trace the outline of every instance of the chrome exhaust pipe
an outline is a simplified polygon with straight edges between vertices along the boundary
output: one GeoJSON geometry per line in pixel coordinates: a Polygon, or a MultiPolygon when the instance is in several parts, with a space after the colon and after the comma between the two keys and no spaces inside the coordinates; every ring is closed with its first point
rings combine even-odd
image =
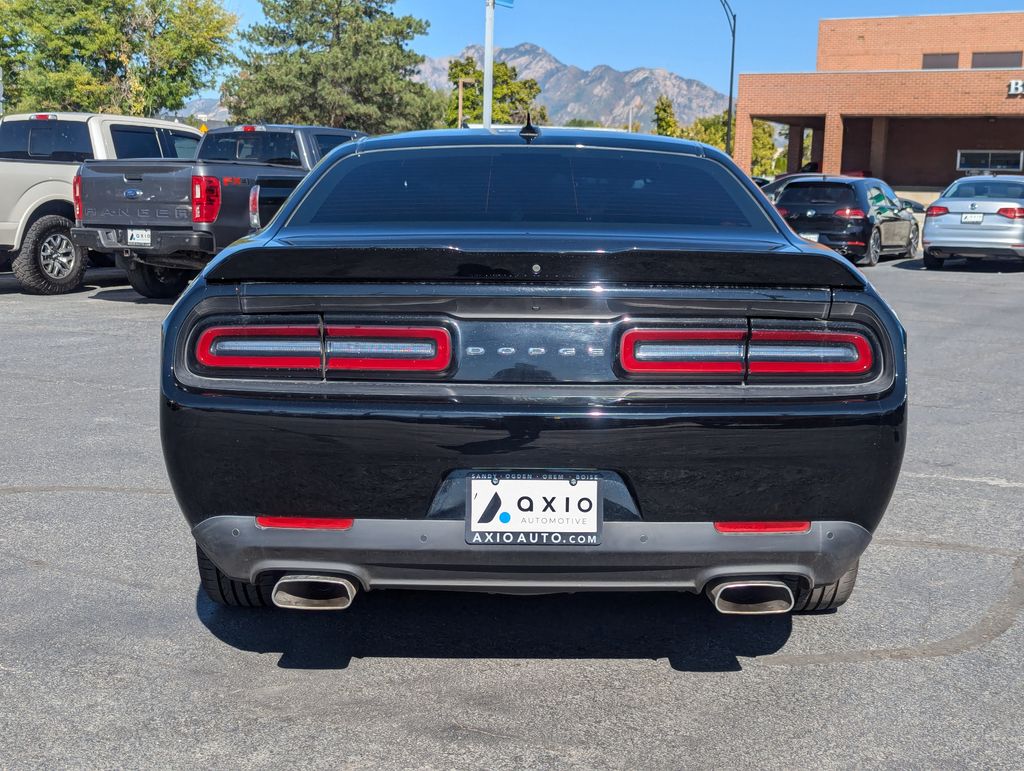
{"type": "Polygon", "coordinates": [[[793,609],[795,601],[792,591],[786,583],[776,580],[749,579],[745,580],[731,580],[727,579],[709,586],[706,591],[716,610],[724,614],[762,615],[787,613],[793,609]]]}
{"type": "Polygon", "coordinates": [[[350,580],[341,576],[321,575],[285,575],[278,580],[272,589],[272,601],[276,607],[288,609],[317,610],[343,610],[350,606],[357,593],[357,586],[350,580]]]}

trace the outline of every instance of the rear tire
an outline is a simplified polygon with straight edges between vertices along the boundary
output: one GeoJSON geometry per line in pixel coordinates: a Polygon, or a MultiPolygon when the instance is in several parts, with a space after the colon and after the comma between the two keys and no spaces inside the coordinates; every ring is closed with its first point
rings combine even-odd
{"type": "Polygon", "coordinates": [[[262,578],[258,584],[252,584],[230,578],[220,571],[197,544],[197,560],[201,584],[208,598],[216,604],[232,607],[260,608],[273,606],[271,595],[273,584],[272,577],[262,578]]]}
{"type": "Polygon", "coordinates": [[[920,236],[920,230],[917,224],[914,224],[910,232],[905,253],[906,257],[911,258],[915,257],[917,252],[920,236]]]}
{"type": "Polygon", "coordinates": [[[810,588],[803,586],[794,605],[793,612],[804,613],[813,613],[833,610],[844,604],[850,597],[855,587],[859,566],[859,561],[850,570],[843,574],[837,582],[810,588]]]}
{"type": "Polygon", "coordinates": [[[188,271],[166,268],[160,268],[133,261],[126,271],[129,282],[133,289],[142,296],[153,299],[164,299],[175,298],[183,292],[190,280],[190,275],[188,271]]]}
{"type": "Polygon", "coordinates": [[[46,295],[64,294],[73,291],[81,286],[87,265],[86,251],[72,242],[70,232],[73,223],[66,217],[59,215],[46,215],[35,221],[25,234],[21,248],[12,263],[12,271],[24,290],[28,293],[46,295]]]}
{"type": "Polygon", "coordinates": [[[877,229],[872,231],[869,241],[866,253],[859,264],[864,267],[872,267],[878,264],[881,254],[881,233],[877,229]]]}
{"type": "Polygon", "coordinates": [[[926,252],[923,257],[923,264],[926,269],[933,270],[942,270],[944,263],[944,259],[937,257],[933,254],[926,252]]]}

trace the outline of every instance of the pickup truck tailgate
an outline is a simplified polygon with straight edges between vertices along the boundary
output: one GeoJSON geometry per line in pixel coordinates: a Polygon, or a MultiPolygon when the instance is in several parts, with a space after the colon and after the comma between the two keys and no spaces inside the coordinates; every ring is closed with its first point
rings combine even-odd
{"type": "Polygon", "coordinates": [[[191,181],[194,164],[190,161],[157,160],[149,161],[127,161],[94,161],[83,164],[81,171],[81,186],[84,208],[82,225],[109,226],[191,226],[191,181]]]}

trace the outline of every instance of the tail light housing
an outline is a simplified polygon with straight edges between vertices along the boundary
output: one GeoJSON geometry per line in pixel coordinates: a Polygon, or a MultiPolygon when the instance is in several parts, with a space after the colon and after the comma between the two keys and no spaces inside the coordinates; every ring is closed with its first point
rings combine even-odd
{"type": "Polygon", "coordinates": [[[750,377],[765,375],[776,376],[792,376],[861,377],[871,372],[876,361],[871,343],[865,334],[853,331],[823,330],[808,331],[796,329],[753,329],[750,334],[748,353],[747,372],[750,377]]]}
{"type": "Polygon", "coordinates": [[[216,221],[221,207],[221,182],[216,176],[191,176],[192,221],[196,223],[212,223],[216,221]]]}
{"type": "Polygon", "coordinates": [[[934,205],[927,207],[925,214],[927,218],[943,216],[949,214],[949,209],[944,206],[934,205]]]}
{"type": "Polygon", "coordinates": [[[195,346],[195,359],[202,368],[213,370],[260,370],[265,371],[292,370],[321,372],[323,361],[320,325],[291,325],[208,326],[198,334],[195,346]]]}
{"type": "Polygon", "coordinates": [[[447,329],[440,327],[372,326],[339,326],[331,325],[326,327],[326,368],[328,372],[398,372],[441,373],[448,369],[452,361],[451,336],[447,329]]]}
{"type": "Polygon", "coordinates": [[[674,375],[679,374],[732,376],[738,380],[744,374],[744,352],[747,335],[746,328],[633,328],[623,333],[620,343],[619,364],[626,374],[674,375]]]}
{"type": "Polygon", "coordinates": [[[74,214],[76,221],[81,222],[83,218],[83,207],[81,189],[81,176],[77,174],[73,177],[72,187],[72,191],[74,214]]]}
{"type": "Polygon", "coordinates": [[[249,224],[252,229],[257,230],[261,228],[259,205],[260,189],[260,185],[253,185],[250,190],[248,207],[249,213],[249,224]]]}
{"type": "Polygon", "coordinates": [[[863,210],[858,208],[845,207],[835,210],[834,215],[835,216],[842,219],[865,219],[867,215],[863,210]]]}
{"type": "Polygon", "coordinates": [[[1005,207],[997,210],[996,214],[1011,220],[1024,219],[1024,207],[1005,207]]]}

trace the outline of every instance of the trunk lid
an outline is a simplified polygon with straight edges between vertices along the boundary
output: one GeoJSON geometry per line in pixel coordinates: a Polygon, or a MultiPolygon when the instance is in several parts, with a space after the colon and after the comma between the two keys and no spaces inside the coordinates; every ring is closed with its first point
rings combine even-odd
{"type": "Polygon", "coordinates": [[[191,182],[193,167],[192,161],[157,160],[149,161],[130,160],[126,161],[97,161],[84,163],[81,170],[81,184],[83,208],[83,226],[192,226],[191,182]]]}

